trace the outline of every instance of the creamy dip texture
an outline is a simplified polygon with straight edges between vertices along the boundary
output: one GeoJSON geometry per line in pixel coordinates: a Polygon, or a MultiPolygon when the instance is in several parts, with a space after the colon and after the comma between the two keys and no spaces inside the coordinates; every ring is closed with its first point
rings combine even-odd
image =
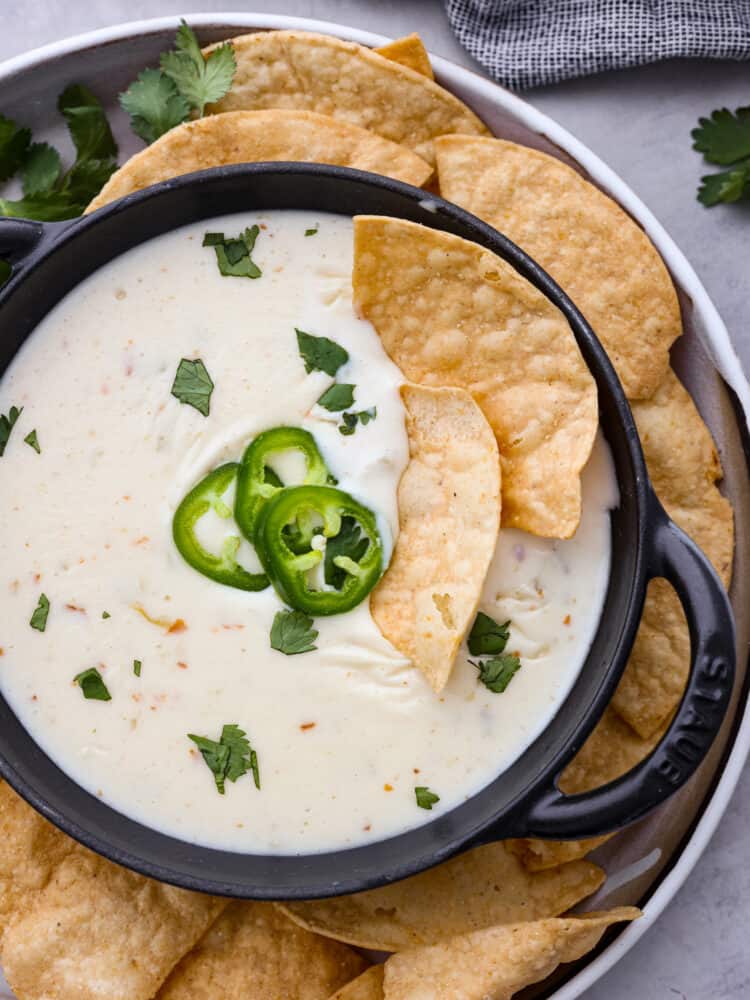
{"type": "MultiPolygon", "coordinates": [[[[398,534],[397,485],[409,457],[397,368],[387,357],[372,326],[354,315],[351,298],[352,226],[350,218],[298,212],[268,212],[215,219],[175,230],[108,263],[68,295],[41,323],[0,382],[0,411],[24,407],[0,464],[0,560],[4,598],[0,642],[0,690],[36,741],[73,778],[116,809],[154,828],[201,845],[258,853],[317,852],[384,838],[429,821],[467,799],[508,767],[548,723],[575,680],[599,620],[609,572],[610,507],[617,501],[609,451],[601,438],[583,476],[583,518],[574,539],[562,542],[502,531],[479,607],[498,621],[511,620],[508,650],[519,654],[522,666],[502,695],[487,690],[463,648],[447,688],[437,697],[419,672],[380,635],[365,601],[348,614],[316,618],[317,650],[290,657],[270,648],[269,627],[283,604],[272,587],[256,594],[221,585],[195,572],[176,551],[171,518],[184,494],[216,465],[238,460],[256,433],[283,424],[311,431],[339,487],[376,513],[387,559],[398,534]],[[355,410],[375,408],[377,417],[346,436],[338,432],[341,416],[314,404],[335,379],[320,371],[305,373],[294,329],[330,338],[345,348],[350,359],[336,379],[356,385],[355,410]],[[214,778],[187,733],[218,738],[225,723],[245,729],[258,757],[261,789],[245,776],[218,795],[214,778]],[[200,245],[207,230],[235,234],[256,222],[262,228],[252,255],[263,275],[253,280],[221,276],[213,248],[200,245]],[[215,385],[208,418],[169,394],[180,358],[201,358],[215,385]],[[87,700],[74,678],[92,666],[99,670],[112,700],[87,700]],[[51,604],[43,633],[28,624],[42,592],[51,604]],[[416,806],[414,787],[427,786],[441,799],[430,812],[416,806]],[[23,440],[35,428],[40,453],[23,440]]],[[[231,522],[210,515],[200,529],[206,545],[236,531],[231,522]]],[[[248,569],[259,568],[252,547],[245,542],[239,556],[248,569]]]]}

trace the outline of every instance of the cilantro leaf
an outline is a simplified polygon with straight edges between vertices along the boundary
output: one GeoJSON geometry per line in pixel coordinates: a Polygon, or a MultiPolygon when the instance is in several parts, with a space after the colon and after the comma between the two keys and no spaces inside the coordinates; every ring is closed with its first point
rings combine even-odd
{"type": "Polygon", "coordinates": [[[705,160],[720,165],[727,165],[750,156],[750,106],[738,108],[733,114],[726,108],[715,110],[709,118],[699,118],[699,127],[692,130],[693,148],[703,153],[705,160]]]}
{"type": "Polygon", "coordinates": [[[112,615],[106,610],[102,612],[102,619],[109,619],[112,615]]]}
{"type": "Polygon", "coordinates": [[[348,352],[337,343],[324,336],[317,337],[295,328],[299,353],[304,363],[306,372],[323,371],[331,377],[335,376],[340,367],[349,360],[348,352]]]}
{"type": "Polygon", "coordinates": [[[260,231],[258,224],[248,228],[237,238],[225,238],[223,233],[208,233],[204,234],[203,246],[213,247],[220,273],[224,276],[231,276],[257,278],[261,276],[262,272],[253,261],[251,255],[260,231]]]}
{"type": "Polygon", "coordinates": [[[730,203],[745,199],[750,198],[750,157],[746,160],[738,163],[729,170],[703,176],[697,197],[700,202],[707,207],[711,207],[721,203],[730,203]]]}
{"type": "Polygon", "coordinates": [[[0,199],[0,215],[18,218],[27,218],[45,222],[63,221],[81,215],[86,206],[86,201],[72,201],[67,194],[51,191],[31,197],[14,200],[0,199]]]}
{"type": "Polygon", "coordinates": [[[421,808],[428,810],[432,809],[434,804],[440,801],[439,796],[431,791],[427,786],[417,786],[414,790],[417,805],[421,808]]]}
{"type": "Polygon", "coordinates": [[[358,422],[364,427],[372,420],[376,419],[377,415],[377,407],[371,407],[369,409],[357,412],[346,412],[342,414],[342,423],[338,427],[339,432],[345,436],[349,436],[355,433],[358,422]]]}
{"type": "Polygon", "coordinates": [[[97,668],[91,668],[80,673],[74,678],[74,682],[79,685],[85,698],[89,700],[111,701],[111,696],[101,675],[97,668]]]}
{"type": "Polygon", "coordinates": [[[41,454],[41,450],[40,446],[38,442],[37,433],[36,429],[34,429],[24,438],[24,442],[34,449],[38,453],[36,454],[41,454]]]}
{"type": "Polygon", "coordinates": [[[35,143],[30,148],[22,169],[21,176],[24,196],[29,197],[46,193],[53,189],[60,176],[62,167],[59,153],[52,147],[45,143],[35,143]]]}
{"type": "Polygon", "coordinates": [[[181,95],[200,117],[204,114],[205,105],[219,100],[229,91],[236,69],[236,61],[232,45],[226,42],[214,49],[205,60],[193,31],[183,19],[178,30],[175,45],[176,51],[163,53],[160,62],[162,71],[173,81],[181,95]]]}
{"type": "Polygon", "coordinates": [[[177,369],[170,393],[182,403],[192,406],[205,417],[209,416],[210,408],[210,400],[214,388],[214,384],[201,358],[192,360],[182,358],[177,369]]]}
{"type": "Polygon", "coordinates": [[[159,70],[147,69],[140,73],[136,80],[119,98],[120,105],[130,117],[132,130],[149,145],[168,131],[188,118],[190,107],[172,79],[159,70]]]}
{"type": "Polygon", "coordinates": [[[285,610],[276,612],[270,634],[270,644],[272,648],[287,655],[296,655],[317,649],[314,643],[320,633],[313,628],[313,620],[302,612],[285,610]]]}
{"type": "Polygon", "coordinates": [[[37,606],[32,614],[29,624],[32,628],[41,632],[45,631],[50,606],[50,602],[43,592],[39,597],[37,606]]]}
{"type": "Polygon", "coordinates": [[[335,383],[320,396],[316,403],[331,412],[336,412],[344,410],[353,404],[354,400],[354,393],[355,385],[344,383],[335,383]]]}
{"type": "Polygon", "coordinates": [[[5,450],[13,428],[23,410],[23,407],[19,408],[11,406],[7,415],[0,413],[0,458],[4,455],[5,450]]]}
{"type": "Polygon", "coordinates": [[[324,578],[326,583],[340,589],[343,585],[348,574],[339,564],[336,560],[348,559],[358,564],[369,548],[370,542],[369,538],[363,534],[357,520],[350,516],[344,516],[341,521],[341,527],[338,534],[328,539],[326,544],[324,560],[324,578]]]}
{"type": "Polygon", "coordinates": [[[142,669],[142,661],[138,659],[134,659],[133,664],[133,672],[136,677],[140,678],[142,669]]]}
{"type": "Polygon", "coordinates": [[[105,160],[115,158],[119,152],[105,113],[99,101],[89,89],[80,84],[70,84],[58,98],[58,109],[65,118],[71,138],[76,149],[76,161],[105,160]]]}
{"type": "Polygon", "coordinates": [[[260,789],[260,782],[257,753],[252,749],[244,731],[235,724],[224,725],[219,741],[189,733],[188,738],[198,747],[206,764],[213,773],[216,786],[220,794],[225,794],[225,783],[227,779],[234,782],[249,771],[253,773],[255,787],[260,789]]]}
{"type": "Polygon", "coordinates": [[[17,172],[26,158],[31,140],[31,131],[27,128],[20,127],[10,119],[0,115],[0,181],[7,180],[17,172]]]}
{"type": "Polygon", "coordinates": [[[305,230],[304,235],[306,237],[310,237],[316,235],[319,231],[319,226],[317,223],[316,226],[305,230]]]}
{"type": "Polygon", "coordinates": [[[480,611],[478,612],[468,637],[468,645],[469,651],[473,656],[495,655],[503,652],[508,641],[510,620],[500,624],[489,616],[480,611]]]}
{"type": "Polygon", "coordinates": [[[485,661],[478,662],[470,661],[479,671],[479,679],[492,693],[503,693],[516,673],[521,667],[520,659],[516,656],[511,654],[504,654],[485,661]]]}

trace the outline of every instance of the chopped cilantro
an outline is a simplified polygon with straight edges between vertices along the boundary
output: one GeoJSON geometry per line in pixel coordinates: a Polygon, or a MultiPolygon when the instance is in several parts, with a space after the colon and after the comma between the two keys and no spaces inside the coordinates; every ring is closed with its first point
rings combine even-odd
{"type": "Polygon", "coordinates": [[[470,661],[479,671],[479,679],[492,693],[503,693],[516,673],[521,667],[520,659],[516,655],[510,654],[504,654],[487,660],[478,662],[470,661]]]}
{"type": "Polygon", "coordinates": [[[311,228],[306,229],[304,233],[305,237],[313,236],[317,234],[319,230],[319,225],[316,224],[316,226],[311,228]]]}
{"type": "Polygon", "coordinates": [[[358,422],[364,427],[372,420],[376,419],[377,415],[377,410],[375,406],[368,409],[357,412],[344,412],[342,415],[342,422],[338,427],[339,432],[345,436],[349,436],[355,433],[358,422]]]}
{"type": "Polygon", "coordinates": [[[355,385],[344,383],[335,383],[320,396],[316,403],[331,412],[337,412],[345,410],[349,406],[353,405],[355,385]]]}
{"type": "Polygon", "coordinates": [[[193,734],[188,734],[188,738],[193,741],[200,751],[205,762],[213,774],[217,789],[220,794],[225,794],[225,783],[227,779],[234,782],[249,771],[252,772],[256,788],[260,789],[260,781],[257,754],[252,748],[246,737],[246,733],[234,723],[223,727],[219,742],[193,734]]]}
{"type": "Polygon", "coordinates": [[[23,410],[23,407],[19,408],[11,406],[7,415],[0,413],[0,458],[4,455],[5,450],[13,428],[23,410]]]}
{"type": "Polygon", "coordinates": [[[715,110],[709,118],[700,118],[698,127],[692,130],[693,148],[701,152],[709,163],[731,167],[731,169],[704,176],[697,197],[707,208],[722,202],[728,203],[750,198],[750,106],[738,108],[733,114],[726,108],[715,110]]]}
{"type": "Polygon", "coordinates": [[[324,560],[324,578],[326,583],[339,589],[343,586],[348,574],[341,564],[341,560],[349,560],[354,563],[359,563],[369,548],[370,542],[367,536],[363,534],[357,521],[352,516],[344,516],[341,521],[341,527],[338,534],[328,539],[326,544],[324,560]]]}
{"type": "Polygon", "coordinates": [[[38,442],[37,433],[36,429],[34,429],[24,438],[24,442],[34,449],[38,454],[42,453],[38,442]]]}
{"type": "Polygon", "coordinates": [[[349,360],[348,352],[338,344],[324,336],[318,337],[295,328],[299,353],[304,363],[306,372],[322,371],[329,375],[334,377],[341,366],[349,360]]]}
{"type": "Polygon", "coordinates": [[[109,619],[111,616],[109,612],[107,611],[103,611],[102,614],[102,619],[109,619]]]}
{"type": "Polygon", "coordinates": [[[111,696],[98,669],[96,668],[91,668],[80,673],[74,678],[74,682],[79,685],[85,698],[89,700],[111,701],[111,696]]]}
{"type": "Polygon", "coordinates": [[[135,676],[140,678],[141,676],[142,665],[142,661],[138,659],[134,659],[133,664],[133,672],[135,676]]]}
{"type": "Polygon", "coordinates": [[[439,796],[434,793],[426,786],[418,786],[414,788],[415,794],[416,802],[419,807],[430,811],[436,803],[440,801],[439,796]]]}
{"type": "Polygon", "coordinates": [[[509,620],[501,624],[482,612],[478,612],[468,638],[468,645],[469,651],[473,656],[496,655],[503,652],[508,641],[510,621],[509,620]]]}
{"type": "Polygon", "coordinates": [[[270,644],[272,648],[287,655],[296,655],[317,649],[314,643],[320,633],[313,626],[313,620],[302,612],[285,610],[276,612],[270,634],[270,644]]]}
{"type": "Polygon", "coordinates": [[[0,181],[4,181],[12,177],[20,168],[27,157],[31,141],[31,130],[17,125],[14,121],[0,115],[0,181]]]}
{"type": "Polygon", "coordinates": [[[210,400],[214,388],[214,384],[201,358],[192,360],[182,358],[178,366],[170,393],[182,403],[193,407],[206,417],[210,414],[210,400]]]}
{"type": "Polygon", "coordinates": [[[132,130],[149,145],[161,136],[188,118],[190,109],[188,102],[180,93],[174,81],[160,70],[154,69],[144,69],[126,91],[119,95],[119,102],[122,108],[130,117],[132,130]]]}
{"type": "Polygon", "coordinates": [[[247,277],[253,279],[261,276],[262,272],[254,262],[251,255],[260,231],[258,224],[246,229],[238,238],[225,238],[224,233],[205,233],[202,245],[214,248],[220,273],[225,276],[247,277]]]}
{"type": "Polygon", "coordinates": [[[32,614],[29,624],[32,628],[41,632],[45,632],[50,605],[49,600],[43,592],[39,597],[37,606],[32,614]]]}

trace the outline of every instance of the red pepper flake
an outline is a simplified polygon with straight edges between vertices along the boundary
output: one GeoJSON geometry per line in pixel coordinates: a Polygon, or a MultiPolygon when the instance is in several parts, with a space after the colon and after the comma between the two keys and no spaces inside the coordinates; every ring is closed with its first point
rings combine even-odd
{"type": "Polygon", "coordinates": [[[242,630],[245,626],[242,624],[223,624],[222,627],[225,630],[242,630]]]}
{"type": "Polygon", "coordinates": [[[149,536],[142,536],[133,543],[134,546],[139,546],[147,544],[150,542],[149,536]]]}
{"type": "Polygon", "coordinates": [[[38,697],[35,693],[33,696],[32,694],[31,700],[34,702],[38,701],[38,697]]]}
{"type": "Polygon", "coordinates": [[[131,497],[130,495],[123,495],[121,499],[125,501],[130,501],[131,497]]]}
{"type": "Polygon", "coordinates": [[[130,364],[126,366],[125,372],[126,376],[128,376],[132,375],[133,371],[133,366],[130,364]]]}
{"type": "Polygon", "coordinates": [[[568,613],[563,620],[563,624],[566,625],[570,625],[571,621],[571,617],[568,613]]]}
{"type": "Polygon", "coordinates": [[[183,632],[187,630],[187,626],[184,620],[179,618],[172,622],[169,626],[167,630],[167,634],[177,634],[183,632]]]}
{"type": "Polygon", "coordinates": [[[371,824],[368,824],[363,827],[363,831],[366,832],[372,831],[371,830],[371,824]]]}
{"type": "Polygon", "coordinates": [[[300,730],[305,731],[312,729],[316,726],[316,722],[310,722],[308,723],[300,724],[300,730]]]}
{"type": "Polygon", "coordinates": [[[33,579],[35,583],[39,583],[41,580],[41,574],[39,573],[35,573],[33,577],[33,579]]]}
{"type": "Polygon", "coordinates": [[[383,787],[385,792],[392,792],[394,789],[392,785],[388,783],[385,783],[383,787]]]}
{"type": "Polygon", "coordinates": [[[0,657],[4,655],[4,651],[5,652],[3,647],[0,647],[0,657]]]}
{"type": "Polygon", "coordinates": [[[418,774],[420,773],[420,769],[418,768],[413,768],[413,772],[414,774],[418,774]]]}
{"type": "Polygon", "coordinates": [[[68,610],[79,613],[86,614],[86,610],[81,607],[71,603],[65,605],[68,610]]]}
{"type": "Polygon", "coordinates": [[[179,668],[184,670],[188,669],[188,664],[182,661],[178,661],[177,664],[179,668]]]}
{"type": "Polygon", "coordinates": [[[131,694],[131,697],[134,702],[139,702],[143,699],[140,693],[135,692],[131,694]]]}

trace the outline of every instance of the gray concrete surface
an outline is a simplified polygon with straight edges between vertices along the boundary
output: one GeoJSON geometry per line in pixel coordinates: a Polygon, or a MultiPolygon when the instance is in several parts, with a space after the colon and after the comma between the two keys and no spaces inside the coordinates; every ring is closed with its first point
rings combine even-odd
{"type": "MultiPolygon", "coordinates": [[[[750,105],[750,64],[673,62],[597,76],[527,93],[526,98],[562,123],[606,160],[647,203],[690,259],[723,316],[748,372],[750,359],[750,204],[705,210],[695,200],[695,189],[703,169],[700,157],[691,151],[689,133],[699,116],[718,106],[750,105]]],[[[715,837],[690,878],[649,934],[586,996],[586,1000],[747,1000],[750,996],[750,952],[747,929],[750,911],[750,776],[746,774],[715,837]]],[[[432,51],[467,66],[478,68],[454,40],[439,0],[282,0],[276,3],[259,0],[187,0],[180,6],[165,0],[38,0],[34,4],[0,0],[0,59],[79,32],[138,18],[194,11],[249,10],[317,17],[395,36],[417,29],[432,51]]]]}

